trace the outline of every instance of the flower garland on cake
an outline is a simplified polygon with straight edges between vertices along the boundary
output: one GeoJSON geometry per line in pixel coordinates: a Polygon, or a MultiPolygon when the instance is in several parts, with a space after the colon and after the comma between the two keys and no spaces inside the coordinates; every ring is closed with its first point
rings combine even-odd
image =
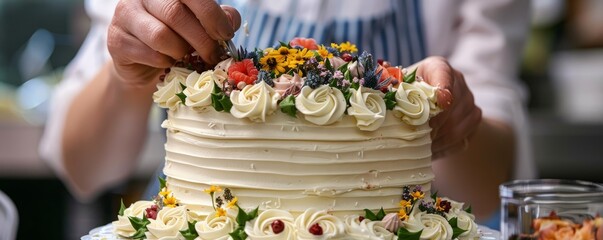
{"type": "Polygon", "coordinates": [[[313,39],[296,38],[288,43],[282,42],[275,47],[250,51],[240,48],[237,55],[239,59],[229,58],[210,68],[195,54],[188,55],[163,75],[153,96],[154,101],[161,107],[176,111],[181,104],[202,112],[210,107],[218,111],[228,112],[237,118],[246,118],[258,122],[265,122],[267,117],[279,110],[293,117],[298,117],[317,125],[329,125],[341,120],[345,114],[355,117],[357,128],[364,131],[374,131],[383,124],[387,109],[408,125],[418,126],[426,123],[429,118],[438,114],[441,110],[437,105],[435,87],[429,85],[416,76],[416,69],[411,72],[399,66],[392,66],[386,61],[381,60],[375,61],[372,55],[366,52],[359,54],[355,45],[348,42],[338,44],[332,43],[329,47],[317,44],[313,39]]]}
{"type": "Polygon", "coordinates": [[[479,239],[479,234],[470,207],[464,208],[462,203],[439,197],[435,194],[427,198],[419,186],[412,187],[404,186],[401,198],[399,212],[386,213],[382,208],[376,212],[366,209],[364,216],[352,215],[341,218],[330,214],[327,210],[309,209],[296,217],[287,211],[279,209],[259,210],[259,206],[247,212],[238,205],[239,200],[229,189],[213,186],[203,191],[211,197],[214,211],[205,216],[200,215],[188,209],[185,205],[181,205],[165,184],[164,180],[160,179],[161,189],[157,197],[151,201],[138,201],[126,208],[122,201],[117,220],[112,223],[116,237],[130,239],[176,239],[199,240],[231,239],[235,240],[258,239],[383,239],[387,240],[406,239],[479,239]]]}

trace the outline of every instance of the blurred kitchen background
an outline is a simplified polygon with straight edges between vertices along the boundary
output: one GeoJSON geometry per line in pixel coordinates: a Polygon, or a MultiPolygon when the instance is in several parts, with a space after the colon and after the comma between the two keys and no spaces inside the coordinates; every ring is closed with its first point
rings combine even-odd
{"type": "MultiPolygon", "coordinates": [[[[10,197],[17,207],[20,217],[18,239],[78,239],[93,227],[103,225],[114,219],[120,198],[125,194],[124,202],[132,202],[139,199],[141,190],[164,155],[159,124],[152,124],[150,137],[136,173],[129,182],[110,190],[92,203],[79,203],[71,197],[61,182],[38,156],[38,142],[43,130],[50,97],[54,87],[61,78],[62,72],[81,44],[89,26],[89,20],[85,14],[83,0],[0,0],[0,190],[10,197]]],[[[535,0],[533,4],[533,25],[522,65],[522,79],[528,87],[531,95],[529,103],[535,157],[541,178],[579,179],[603,183],[603,13],[603,0],[535,0]]]]}

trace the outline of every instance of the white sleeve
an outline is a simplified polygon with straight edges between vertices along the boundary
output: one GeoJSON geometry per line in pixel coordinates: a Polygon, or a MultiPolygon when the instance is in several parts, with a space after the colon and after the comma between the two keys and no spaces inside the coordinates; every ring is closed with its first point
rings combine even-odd
{"type": "Polygon", "coordinates": [[[535,169],[531,153],[531,144],[525,106],[526,98],[526,92],[518,77],[519,62],[524,42],[527,36],[530,19],[530,2],[523,0],[492,0],[442,1],[430,0],[425,2],[424,12],[429,54],[447,57],[451,65],[463,73],[467,82],[475,97],[476,104],[482,109],[484,118],[495,119],[509,124],[515,131],[517,153],[514,174],[514,178],[535,178],[535,169]]]}
{"type": "MultiPolygon", "coordinates": [[[[56,87],[51,98],[49,114],[39,148],[40,155],[56,173],[60,179],[65,179],[65,168],[63,163],[62,146],[62,135],[66,116],[69,108],[74,99],[78,94],[94,77],[110,57],[106,45],[107,28],[113,13],[112,9],[106,9],[115,6],[104,2],[104,7],[100,8],[96,8],[102,1],[86,1],[86,9],[91,18],[92,22],[91,28],[83,44],[75,57],[69,64],[64,72],[62,81],[56,87]]],[[[70,181],[63,181],[67,183],[70,181]]]]}

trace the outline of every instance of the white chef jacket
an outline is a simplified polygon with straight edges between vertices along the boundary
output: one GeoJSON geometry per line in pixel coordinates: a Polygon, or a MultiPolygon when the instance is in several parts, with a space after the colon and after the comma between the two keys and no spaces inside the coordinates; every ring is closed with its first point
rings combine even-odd
{"type": "MultiPolygon", "coordinates": [[[[288,0],[224,0],[223,2],[239,9],[249,29],[248,37],[240,30],[235,38],[236,43],[248,48],[273,46],[277,41],[285,41],[295,36],[314,37],[319,43],[338,42],[349,40],[357,45],[359,49],[374,53],[376,58],[384,58],[397,65],[409,65],[429,55],[445,56],[452,66],[464,74],[466,80],[475,97],[476,105],[482,109],[483,117],[495,119],[506,123],[514,128],[517,147],[514,179],[534,178],[535,174],[525,108],[526,92],[518,79],[518,62],[527,32],[529,17],[529,1],[519,0],[401,0],[382,0],[378,1],[354,0],[306,0],[302,1],[288,0]]],[[[40,154],[62,179],[65,173],[60,145],[67,111],[74,98],[95,75],[110,57],[106,48],[107,31],[117,0],[86,0],[86,9],[92,20],[90,32],[77,55],[65,70],[64,78],[55,90],[52,100],[50,113],[40,147],[40,154]]],[[[109,186],[98,186],[98,192],[109,186]]],[[[116,174],[104,174],[111,179],[116,174]]]]}

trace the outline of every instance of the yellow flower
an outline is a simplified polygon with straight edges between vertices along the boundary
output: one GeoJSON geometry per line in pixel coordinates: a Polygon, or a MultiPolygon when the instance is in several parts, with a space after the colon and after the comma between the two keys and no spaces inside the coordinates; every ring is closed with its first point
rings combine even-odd
{"type": "Polygon", "coordinates": [[[276,76],[277,75],[281,73],[285,73],[286,71],[285,67],[287,67],[286,59],[285,56],[278,54],[271,54],[274,52],[270,52],[269,54],[264,56],[260,59],[260,63],[262,67],[262,69],[267,71],[274,72],[276,76]]]}
{"type": "Polygon", "coordinates": [[[281,47],[276,50],[269,52],[269,54],[279,54],[285,56],[297,53],[298,51],[298,49],[293,48],[289,48],[281,46],[281,47]]]}
{"type": "Polygon", "coordinates": [[[159,193],[159,197],[160,195],[163,199],[164,198],[167,196],[172,192],[170,191],[165,187],[164,188],[163,187],[159,193]]]}
{"type": "Polygon", "coordinates": [[[173,208],[177,206],[178,202],[178,201],[173,195],[173,194],[168,195],[170,196],[165,196],[163,200],[164,206],[167,207],[173,208]]]}
{"type": "Polygon", "coordinates": [[[210,187],[210,188],[204,190],[204,192],[208,193],[208,194],[212,195],[216,192],[222,191],[222,189],[218,186],[213,185],[211,186],[210,187]]]}
{"type": "Polygon", "coordinates": [[[356,45],[352,44],[348,41],[345,42],[340,44],[339,47],[339,51],[342,52],[348,52],[353,53],[358,51],[356,45]]]}
{"type": "Polygon", "coordinates": [[[407,208],[411,206],[412,205],[411,201],[403,200],[402,199],[399,203],[400,207],[403,208],[407,208]]]}
{"type": "Polygon", "coordinates": [[[236,206],[238,199],[238,197],[234,197],[229,203],[228,201],[227,208],[234,208],[232,207],[236,206]]]}
{"type": "Polygon", "coordinates": [[[399,216],[400,220],[404,221],[409,218],[408,217],[408,216],[406,212],[405,208],[401,208],[398,213],[398,218],[399,216]]]}
{"type": "Polygon", "coordinates": [[[318,50],[317,51],[320,56],[324,59],[332,58],[333,56],[333,54],[328,51],[324,45],[320,45],[318,50]]]}
{"type": "Polygon", "coordinates": [[[413,197],[414,201],[415,200],[424,198],[424,192],[417,190],[415,191],[410,195],[413,197]]]}
{"type": "Polygon", "coordinates": [[[226,210],[222,208],[217,208],[215,214],[216,217],[219,217],[226,216],[226,210]]]}
{"type": "Polygon", "coordinates": [[[292,68],[296,68],[301,65],[302,65],[314,55],[313,51],[310,51],[306,48],[303,49],[292,54],[289,54],[287,58],[288,67],[294,69],[292,68]]]}

